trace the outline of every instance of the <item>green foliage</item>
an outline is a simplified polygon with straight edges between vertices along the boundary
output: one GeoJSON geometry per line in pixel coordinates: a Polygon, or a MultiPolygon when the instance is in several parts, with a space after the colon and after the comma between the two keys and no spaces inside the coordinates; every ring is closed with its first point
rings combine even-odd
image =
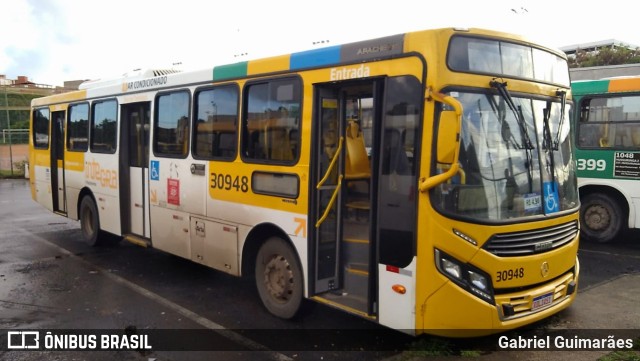
{"type": "Polygon", "coordinates": [[[401,361],[437,357],[450,357],[477,358],[483,355],[480,351],[465,349],[468,345],[461,348],[461,345],[448,339],[436,337],[422,337],[413,342],[409,345],[408,349],[404,351],[399,359],[401,361]]]}
{"type": "MultiPolygon", "coordinates": [[[[32,93],[27,89],[0,88],[0,130],[7,129],[29,129],[30,106],[32,99],[42,97],[42,94],[38,94],[32,93]],[[6,107],[14,108],[12,109],[6,109],[6,107]],[[8,120],[10,120],[10,124],[8,124],[8,120]]],[[[21,143],[26,142],[26,139],[21,139],[25,137],[17,136],[12,143],[21,143]]],[[[0,136],[0,142],[4,141],[0,136]]]]}
{"type": "Polygon", "coordinates": [[[599,358],[598,361],[640,361],[640,356],[637,352],[631,351],[616,351],[599,358]]]}
{"type": "Polygon", "coordinates": [[[29,129],[29,117],[30,113],[29,110],[11,110],[7,112],[5,109],[0,112],[0,129],[8,129],[7,122],[7,115],[11,121],[10,129],[29,129]]]}
{"type": "Polygon", "coordinates": [[[453,345],[445,339],[426,337],[414,341],[410,346],[409,349],[403,353],[405,359],[417,357],[449,356],[453,355],[453,345]]]}
{"type": "Polygon", "coordinates": [[[29,162],[26,160],[22,160],[20,161],[14,162],[14,169],[17,170],[18,173],[24,174],[25,170],[25,165],[29,162]]]}
{"type": "Polygon", "coordinates": [[[483,356],[481,355],[483,354],[479,351],[473,350],[464,350],[460,351],[460,356],[470,358],[475,358],[483,356]]]}
{"type": "Polygon", "coordinates": [[[8,90],[6,96],[0,92],[0,106],[6,106],[7,103],[12,106],[24,106],[29,107],[32,99],[41,97],[43,96],[39,94],[21,93],[13,93],[8,90]]]}
{"type": "Polygon", "coordinates": [[[595,51],[589,52],[582,50],[577,50],[575,56],[571,56],[569,59],[569,64],[570,68],[590,67],[598,66],[615,65],[640,63],[640,48],[633,49],[629,49],[625,47],[603,47],[595,51]]]}

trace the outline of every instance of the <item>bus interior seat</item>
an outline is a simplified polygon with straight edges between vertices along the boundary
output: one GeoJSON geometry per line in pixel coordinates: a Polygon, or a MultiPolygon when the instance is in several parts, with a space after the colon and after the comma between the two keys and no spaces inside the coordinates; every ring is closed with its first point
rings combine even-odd
{"type": "Polygon", "coordinates": [[[346,131],[346,153],[345,176],[346,180],[368,180],[371,175],[371,170],[370,163],[366,148],[363,134],[356,121],[349,121],[346,131]]]}
{"type": "Polygon", "coordinates": [[[347,198],[346,207],[355,211],[355,218],[358,219],[360,211],[368,211],[370,207],[369,199],[371,170],[369,157],[367,152],[363,133],[356,121],[352,120],[348,122],[345,139],[346,147],[345,180],[349,182],[363,181],[367,184],[365,189],[358,187],[357,183],[348,184],[349,189],[354,192],[347,198]]]}
{"type": "Polygon", "coordinates": [[[485,187],[482,185],[459,185],[454,188],[455,209],[463,214],[474,214],[486,212],[488,206],[487,197],[485,191],[485,187]]]}
{"type": "Polygon", "coordinates": [[[269,157],[269,159],[276,160],[283,160],[288,161],[293,159],[291,151],[291,146],[289,140],[289,136],[286,128],[278,127],[267,127],[265,135],[267,139],[267,146],[269,157]]]}

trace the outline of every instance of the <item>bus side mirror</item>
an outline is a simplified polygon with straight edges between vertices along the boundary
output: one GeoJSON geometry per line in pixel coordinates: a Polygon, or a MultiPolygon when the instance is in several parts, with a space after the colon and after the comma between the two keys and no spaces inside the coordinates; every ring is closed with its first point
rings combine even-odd
{"type": "Polygon", "coordinates": [[[437,162],[443,164],[451,164],[455,162],[455,156],[457,149],[459,146],[459,137],[458,120],[455,111],[441,111],[437,137],[437,162]]]}

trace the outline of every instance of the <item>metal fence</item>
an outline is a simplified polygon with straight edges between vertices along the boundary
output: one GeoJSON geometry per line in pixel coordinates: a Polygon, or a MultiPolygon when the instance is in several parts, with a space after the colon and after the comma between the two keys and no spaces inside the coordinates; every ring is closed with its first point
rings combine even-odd
{"type": "Polygon", "coordinates": [[[28,129],[3,129],[0,138],[0,177],[15,176],[20,176],[24,175],[25,169],[25,165],[28,159],[28,129]]]}
{"type": "Polygon", "coordinates": [[[28,144],[28,139],[29,129],[2,129],[2,135],[0,139],[0,144],[28,144]]]}
{"type": "Polygon", "coordinates": [[[25,166],[28,160],[28,144],[0,144],[0,177],[19,176],[24,176],[25,166]]]}
{"type": "Polygon", "coordinates": [[[37,87],[30,86],[12,85],[3,84],[0,91],[0,177],[17,176],[23,176],[26,166],[28,158],[28,130],[29,122],[30,108],[31,100],[51,93],[53,89],[41,89],[37,87]]]}

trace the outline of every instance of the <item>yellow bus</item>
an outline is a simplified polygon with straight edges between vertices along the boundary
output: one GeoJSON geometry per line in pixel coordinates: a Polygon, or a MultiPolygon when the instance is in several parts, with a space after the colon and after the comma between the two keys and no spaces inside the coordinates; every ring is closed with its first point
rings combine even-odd
{"type": "Polygon", "coordinates": [[[564,54],[509,34],[485,30],[444,28],[408,33],[187,72],[152,70],[120,79],[84,83],[78,91],[32,100],[30,179],[33,198],[53,212],[79,221],[85,242],[95,246],[108,232],[143,246],[152,247],[234,275],[254,278],[259,296],[267,311],[286,320],[297,314],[304,299],[311,299],[406,333],[456,336],[494,333],[530,324],[568,307],[576,296],[578,277],[578,199],[575,163],[569,136],[571,97],[568,67],[564,54]]]}

